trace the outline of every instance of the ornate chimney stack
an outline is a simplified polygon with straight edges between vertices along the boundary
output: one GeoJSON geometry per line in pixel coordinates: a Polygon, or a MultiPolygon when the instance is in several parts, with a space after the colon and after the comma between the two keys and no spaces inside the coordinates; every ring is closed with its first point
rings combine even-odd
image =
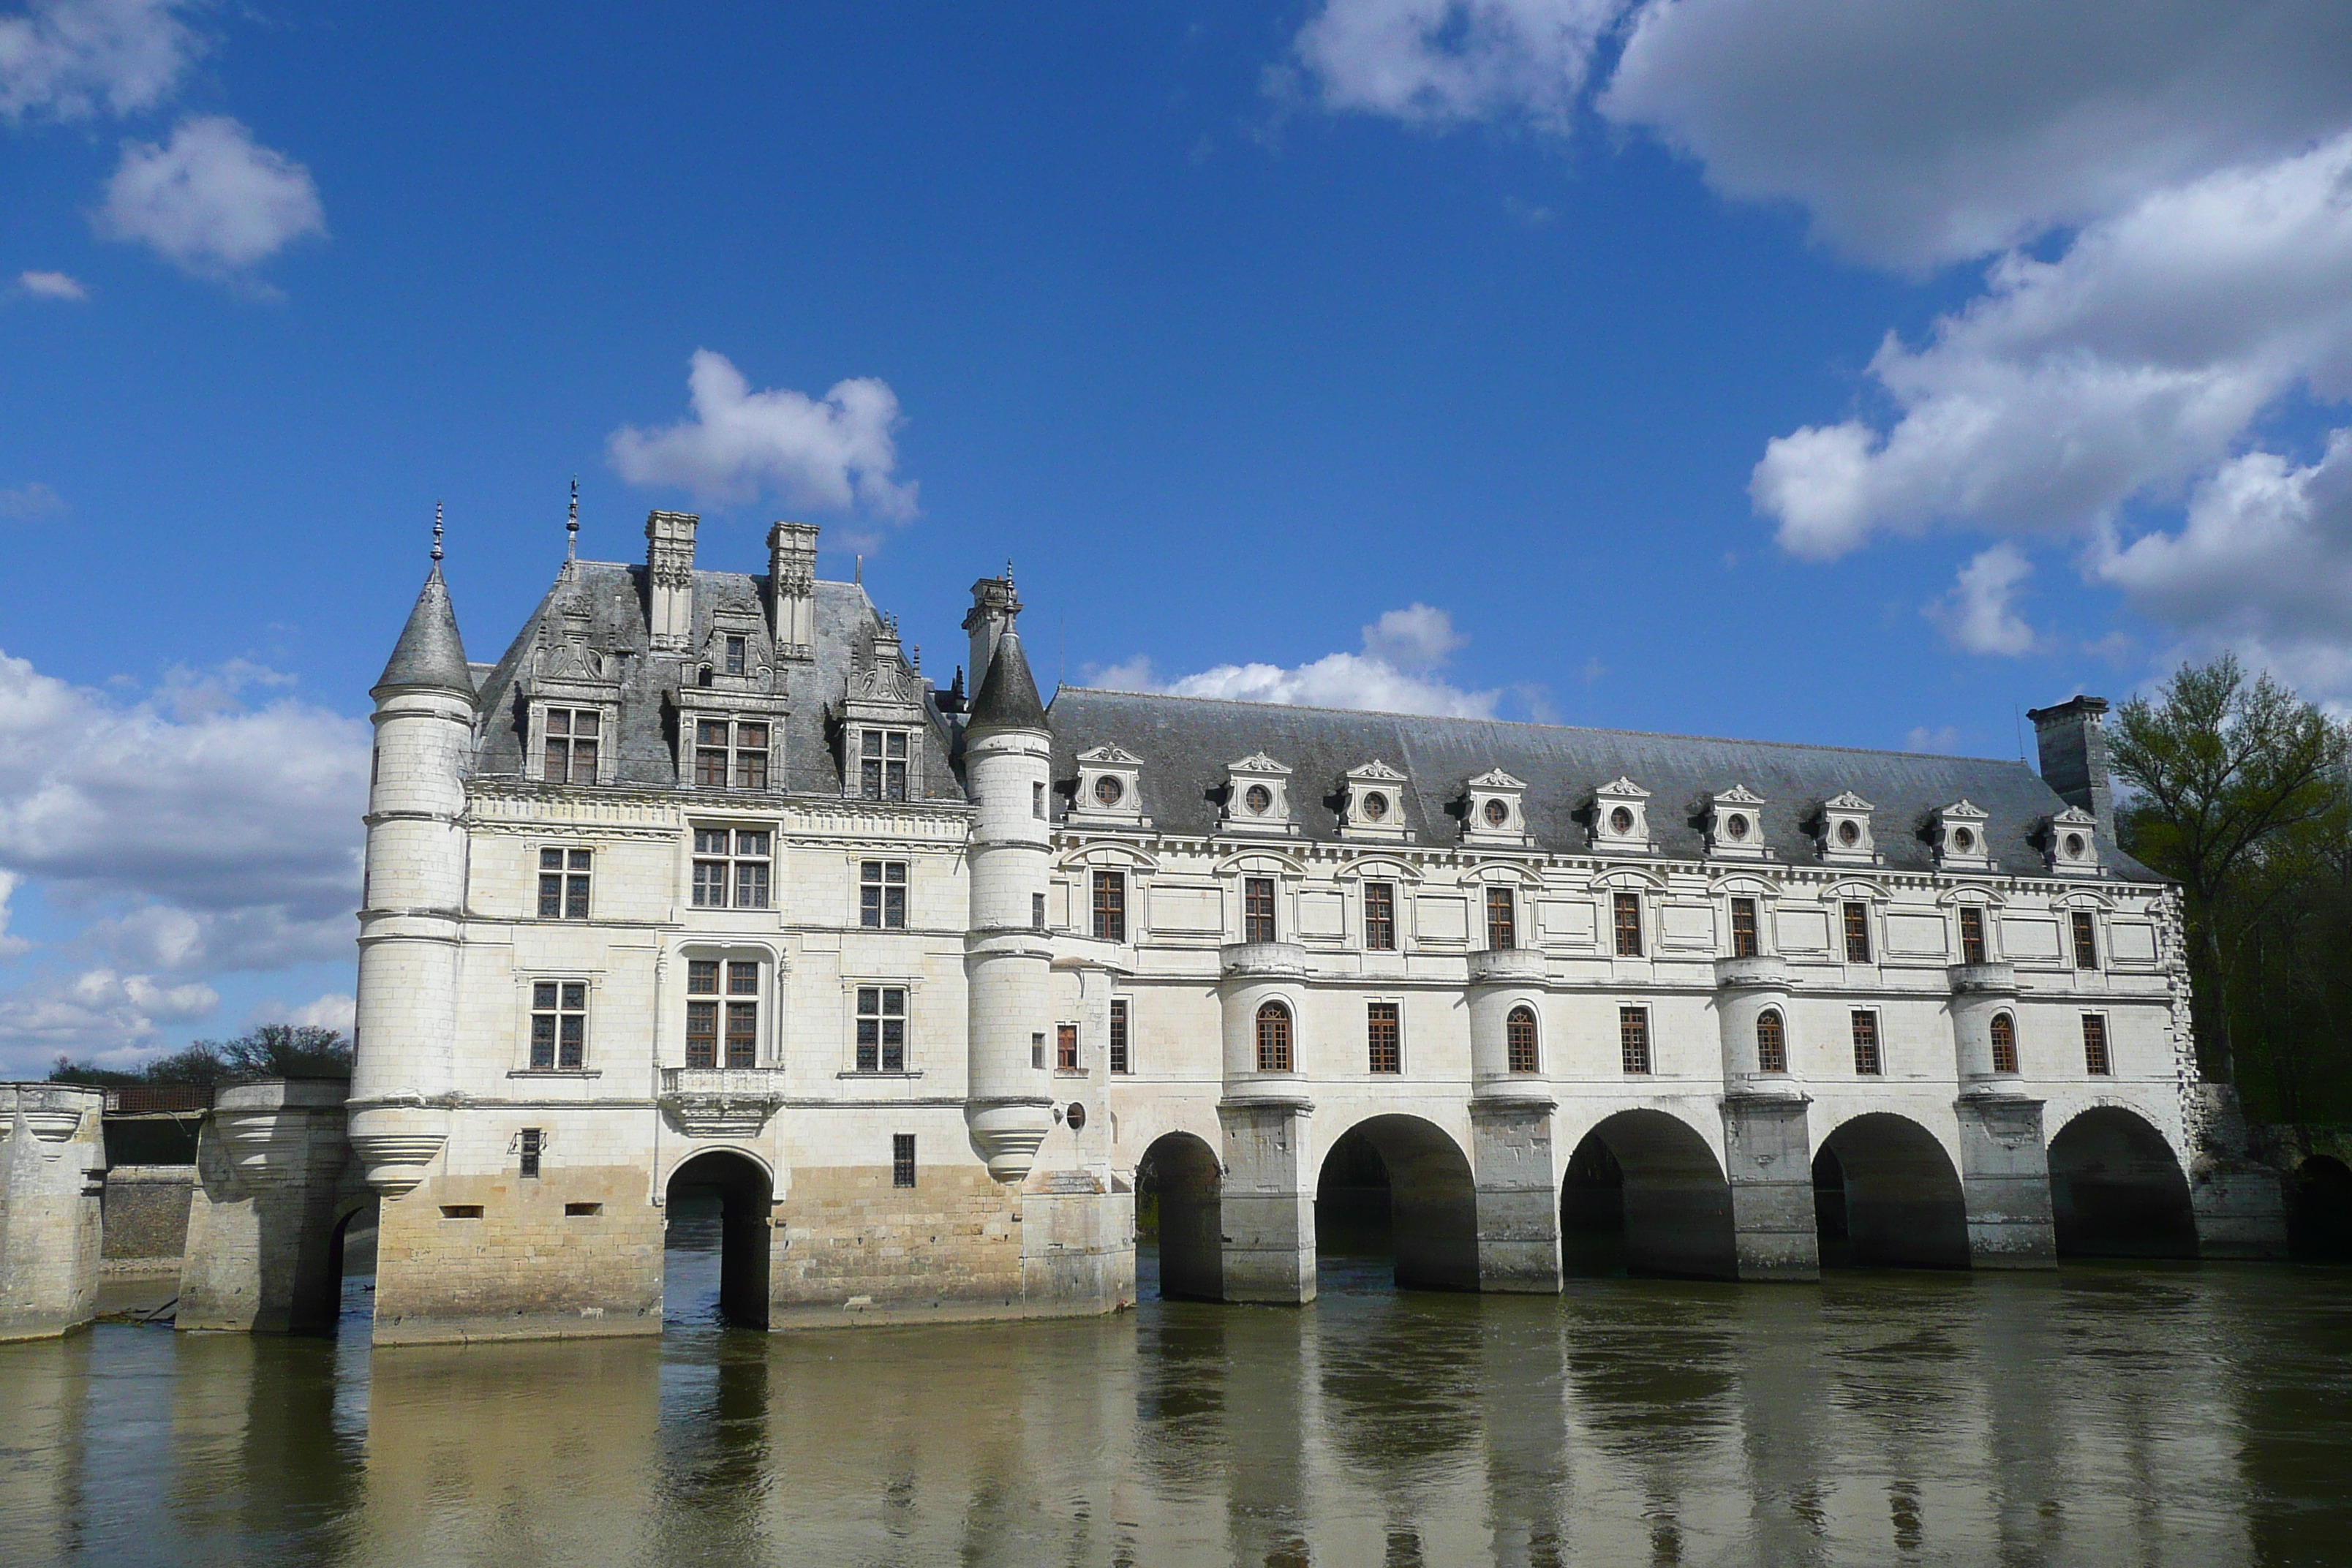
{"type": "Polygon", "coordinates": [[[778,521],[769,532],[772,624],[780,658],[807,660],[814,658],[814,601],[818,526],[778,521]]]}
{"type": "Polygon", "coordinates": [[[2102,718],[2111,706],[2104,697],[2081,696],[2050,708],[2029,710],[2025,716],[2036,724],[2040,772],[2046,784],[2070,805],[2089,811],[2097,820],[2100,831],[2111,837],[2116,831],[2106,741],[2102,718]]]}
{"type": "Polygon", "coordinates": [[[968,666],[976,682],[982,682],[992,667],[998,642],[1022,608],[1013,584],[1010,562],[1000,578],[979,580],[972,586],[973,605],[961,624],[971,637],[971,657],[968,666]]]}
{"type": "Polygon", "coordinates": [[[656,653],[689,653],[693,629],[693,585],[698,514],[656,510],[649,511],[646,528],[647,545],[647,611],[651,650],[656,653]]]}

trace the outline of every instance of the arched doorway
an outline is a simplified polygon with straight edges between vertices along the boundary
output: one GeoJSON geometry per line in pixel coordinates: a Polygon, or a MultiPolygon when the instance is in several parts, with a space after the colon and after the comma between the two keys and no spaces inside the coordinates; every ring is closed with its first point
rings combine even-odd
{"type": "Polygon", "coordinates": [[[334,1324],[338,1331],[347,1323],[356,1322],[362,1331],[372,1318],[377,1266],[380,1205],[372,1195],[354,1204],[338,1217],[330,1237],[328,1277],[335,1295],[334,1324]]]}
{"type": "Polygon", "coordinates": [[[1663,1111],[1635,1109],[1608,1117],[1583,1138],[1568,1163],[1561,1196],[1563,1271],[1587,1277],[1627,1273],[1736,1279],[1738,1271],[1729,1188],[1713,1152],[1698,1131],[1663,1111]]]}
{"type": "Polygon", "coordinates": [[[1167,1300],[1220,1300],[1223,1296],[1222,1171],[1215,1153],[1205,1141],[1190,1133],[1173,1132],[1158,1139],[1146,1151],[1136,1169],[1138,1244],[1156,1250],[1159,1295],[1167,1300]]]}
{"type": "Polygon", "coordinates": [[[1407,1114],[1376,1116],[1354,1126],[1332,1145],[1319,1173],[1316,1211],[1318,1254],[1392,1257],[1394,1282],[1399,1288],[1473,1290],[1478,1288],[1476,1198],[1469,1161],[1453,1139],[1434,1124],[1407,1114]]]}
{"type": "Polygon", "coordinates": [[[665,1322],[716,1321],[733,1327],[765,1329],[768,1323],[772,1185],[767,1171],[749,1156],[732,1151],[714,1150],[693,1155],[674,1171],[667,1188],[665,1210],[665,1322]]]}
{"type": "Polygon", "coordinates": [[[1970,1267],[1965,1201],[1958,1175],[1945,1147],[1924,1127],[1895,1113],[1876,1112],[1858,1116],[1840,1125],[1824,1142],[1813,1163],[1818,1231],[1823,1264],[1960,1268],[1970,1267]]]}
{"type": "Polygon", "coordinates": [[[2060,1256],[2194,1258],[2198,1253],[2196,1226],[2187,1178],[2170,1147],[2154,1127],[2135,1113],[2116,1107],[2100,1107],[2084,1112],[2066,1123],[2048,1143],[2048,1163],[2056,1244],[2060,1256]]]}
{"type": "Polygon", "coordinates": [[[2290,1256],[2301,1262],[2352,1262],[2352,1168],[2331,1155],[2311,1155],[2301,1162],[2287,1182],[2290,1256]]]}

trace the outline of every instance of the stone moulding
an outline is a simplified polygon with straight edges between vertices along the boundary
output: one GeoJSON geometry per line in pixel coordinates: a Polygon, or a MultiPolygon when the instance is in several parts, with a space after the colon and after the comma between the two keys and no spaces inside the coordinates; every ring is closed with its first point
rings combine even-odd
{"type": "Polygon", "coordinates": [[[744,1139],[757,1137],[786,1100],[782,1073],[774,1069],[664,1068],[660,1105],[674,1125],[689,1137],[744,1139]]]}

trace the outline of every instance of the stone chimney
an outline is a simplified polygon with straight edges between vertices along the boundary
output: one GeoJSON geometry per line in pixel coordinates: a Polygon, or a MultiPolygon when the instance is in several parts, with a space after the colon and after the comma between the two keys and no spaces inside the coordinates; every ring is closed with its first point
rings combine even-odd
{"type": "Polygon", "coordinates": [[[2025,716],[2036,724],[2040,772],[2046,784],[2070,805],[2086,810],[2097,818],[2100,830],[2111,836],[2115,831],[2107,747],[2102,718],[2111,706],[2105,699],[2084,695],[2050,708],[2029,710],[2025,716]]]}
{"type": "Polygon", "coordinates": [[[818,526],[777,521],[769,532],[772,623],[779,658],[808,661],[815,657],[814,603],[818,526]]]}
{"type": "Polygon", "coordinates": [[[992,665],[999,638],[1011,627],[1022,606],[1015,591],[1009,563],[1003,577],[979,580],[972,586],[973,606],[961,623],[971,638],[971,658],[968,667],[976,683],[982,680],[992,665]]]}
{"type": "Polygon", "coordinates": [[[698,515],[654,510],[648,515],[645,531],[647,542],[647,612],[651,650],[656,653],[690,653],[694,622],[693,590],[696,538],[698,515]]]}

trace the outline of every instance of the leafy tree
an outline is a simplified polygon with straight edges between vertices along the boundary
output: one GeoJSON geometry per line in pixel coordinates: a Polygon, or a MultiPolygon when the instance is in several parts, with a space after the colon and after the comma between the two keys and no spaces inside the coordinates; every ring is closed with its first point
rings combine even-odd
{"type": "Polygon", "coordinates": [[[337,1031],[321,1026],[263,1025],[228,1041],[200,1040],[147,1064],[138,1072],[123,1072],[58,1058],[50,1075],[51,1081],[107,1085],[147,1084],[215,1087],[224,1083],[258,1078],[347,1078],[354,1060],[352,1044],[337,1031]]]}

